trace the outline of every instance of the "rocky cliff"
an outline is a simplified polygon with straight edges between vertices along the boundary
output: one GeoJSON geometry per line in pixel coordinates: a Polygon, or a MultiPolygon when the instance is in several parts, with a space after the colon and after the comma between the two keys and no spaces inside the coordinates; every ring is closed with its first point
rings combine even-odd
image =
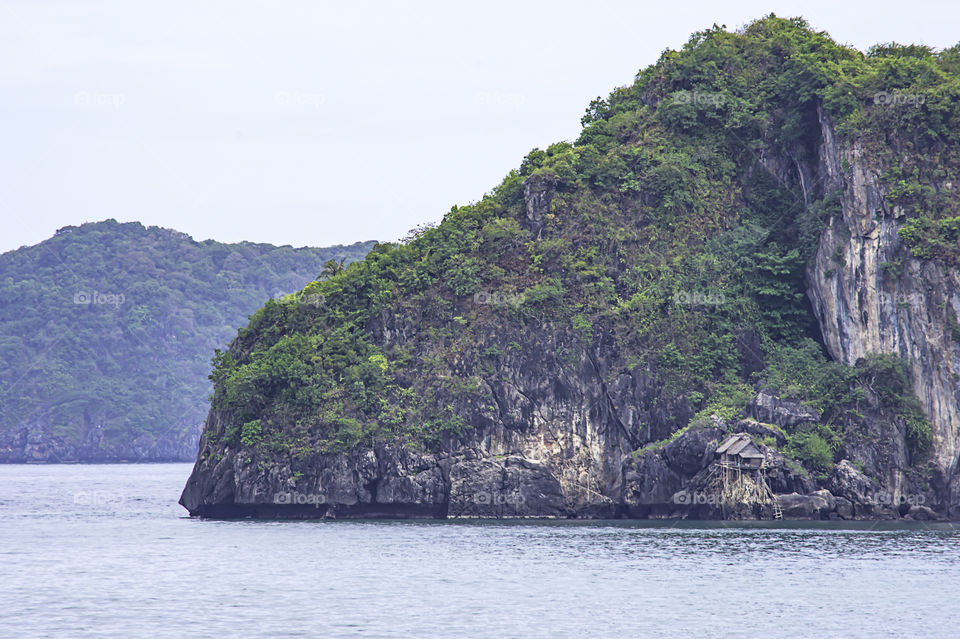
{"type": "Polygon", "coordinates": [[[382,245],[343,274],[308,285],[303,294],[318,304],[266,305],[217,362],[214,397],[195,468],[180,501],[193,515],[215,517],[459,517],[958,518],[955,352],[957,205],[947,179],[958,159],[958,53],[892,45],[861,53],[839,46],[799,21],[769,17],[733,34],[718,28],[694,35],[681,52],[668,52],[633,83],[590,105],[579,141],[534,151],[493,192],[475,205],[454,208],[441,224],[400,245],[382,245]],[[737,434],[763,466],[743,471],[743,459],[718,456],[718,445],[737,434]]]}
{"type": "MultiPolygon", "coordinates": [[[[828,192],[840,192],[840,210],[834,213],[819,239],[817,251],[808,268],[808,294],[821,329],[824,343],[833,359],[851,365],[870,353],[894,353],[909,363],[915,390],[933,426],[933,462],[942,501],[954,504],[960,502],[960,413],[960,387],[958,369],[960,347],[950,329],[960,309],[960,270],[914,257],[905,247],[898,231],[908,212],[902,206],[890,202],[888,186],[879,177],[889,169],[888,158],[857,138],[841,143],[834,134],[832,123],[821,112],[822,143],[818,173],[828,192]]],[[[904,465],[890,468],[888,481],[894,492],[899,492],[904,465]]],[[[949,194],[953,189],[950,176],[932,180],[931,188],[949,194]]]]}

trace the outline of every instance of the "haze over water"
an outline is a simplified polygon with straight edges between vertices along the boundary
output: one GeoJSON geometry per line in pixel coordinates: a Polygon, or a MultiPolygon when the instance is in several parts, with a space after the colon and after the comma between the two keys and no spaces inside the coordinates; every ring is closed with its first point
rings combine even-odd
{"type": "Polygon", "coordinates": [[[0,637],[428,637],[566,637],[733,636],[810,637],[955,636],[960,618],[960,532],[951,524],[888,528],[871,522],[845,529],[796,524],[789,528],[743,527],[713,522],[324,521],[320,522],[204,521],[189,518],[176,501],[191,467],[187,464],[88,466],[0,466],[0,600],[5,602],[0,637]]]}

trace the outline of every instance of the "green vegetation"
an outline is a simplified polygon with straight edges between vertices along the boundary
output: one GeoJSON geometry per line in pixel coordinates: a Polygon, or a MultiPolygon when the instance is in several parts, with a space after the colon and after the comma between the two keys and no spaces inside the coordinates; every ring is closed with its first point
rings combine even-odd
{"type": "Polygon", "coordinates": [[[919,401],[913,392],[909,369],[904,361],[893,355],[870,355],[857,366],[860,379],[866,388],[877,396],[882,407],[894,412],[903,422],[906,428],[906,441],[911,454],[919,458],[929,452],[932,441],[931,426],[922,411],[919,401]]]}
{"type": "Polygon", "coordinates": [[[790,453],[818,468],[829,468],[842,447],[844,426],[852,419],[863,418],[856,410],[867,398],[868,393],[876,399],[882,409],[892,411],[905,425],[907,445],[914,458],[920,459],[929,452],[931,441],[931,428],[914,393],[906,362],[892,354],[871,354],[850,368],[826,359],[819,345],[811,340],[804,340],[797,346],[780,346],[773,351],[768,361],[768,366],[759,377],[763,386],[784,398],[800,401],[820,413],[821,423],[807,426],[788,434],[788,449],[790,453]]]}
{"type": "Polygon", "coordinates": [[[709,426],[710,422],[699,417],[686,426],[676,431],[666,438],[655,442],[650,443],[633,452],[632,455],[635,457],[652,450],[657,450],[669,444],[677,439],[691,428],[699,428],[709,426]]]}
{"type": "Polygon", "coordinates": [[[755,397],[756,393],[752,387],[743,383],[725,385],[718,389],[704,409],[700,410],[694,417],[691,423],[705,423],[713,414],[725,420],[730,420],[737,416],[748,403],[755,397]]]}
{"type": "Polygon", "coordinates": [[[936,259],[952,266],[960,265],[960,216],[935,219],[925,215],[921,215],[908,221],[897,231],[909,249],[912,256],[924,259],[936,259]]]}
{"type": "MultiPolygon", "coordinates": [[[[144,435],[157,436],[194,427],[205,419],[211,387],[208,377],[210,355],[231,338],[237,325],[273,295],[297,290],[317,275],[327,259],[361,259],[373,243],[323,249],[279,247],[264,244],[197,242],[176,231],[110,221],[61,229],[51,240],[0,255],[0,431],[23,426],[49,428],[54,435],[81,442],[91,430],[100,427],[107,443],[127,442],[144,435]]],[[[255,441],[254,426],[243,428],[245,441],[255,441]]]]}
{"type": "Polygon", "coordinates": [[[863,391],[855,383],[858,377],[857,369],[827,360],[820,345],[808,338],[800,341],[795,345],[778,345],[769,353],[767,369],[756,376],[764,386],[784,399],[800,401],[820,413],[824,422],[833,424],[841,421],[848,406],[864,399],[863,391]]]}
{"type": "Polygon", "coordinates": [[[826,471],[834,465],[835,448],[819,433],[811,430],[802,430],[788,438],[786,452],[815,470],[826,471]]]}
{"type": "MultiPolygon", "coordinates": [[[[694,35],[681,51],[667,51],[632,83],[590,103],[579,139],[533,150],[497,187],[473,205],[453,207],[438,226],[419,230],[402,243],[380,245],[364,260],[304,289],[304,296],[321,296],[325,305],[267,303],[241,332],[231,351],[217,358],[215,403],[242,423],[255,419],[284,434],[292,452],[338,450],[379,439],[426,447],[497,415],[490,388],[539,345],[538,334],[555,335],[550,354],[571,374],[603,344],[609,378],[640,367],[660,384],[662,401],[679,406],[676,428],[714,412],[732,417],[761,383],[817,406],[824,420],[816,432],[791,434],[791,450],[817,468],[828,466],[851,401],[856,402],[865,371],[828,362],[816,342],[818,331],[804,296],[806,267],[822,231],[840,208],[840,194],[800,180],[797,172],[818,162],[822,115],[831,120],[840,139],[858,139],[885,169],[890,204],[907,212],[906,234],[933,221],[939,235],[919,234],[911,247],[950,242],[948,214],[959,189],[935,189],[959,164],[958,49],[937,53],[922,47],[880,46],[865,54],[837,44],[800,21],[770,16],[732,34],[719,26],[694,35]],[[524,184],[550,203],[536,227],[527,219],[524,184]],[[893,150],[887,137],[894,130],[905,143],[893,150]]],[[[895,392],[898,414],[912,420],[908,385],[895,392]]],[[[912,436],[916,450],[923,449],[923,428],[916,422],[912,436]]],[[[950,251],[930,249],[929,258],[950,261],[950,251]]],[[[843,171],[855,170],[844,157],[843,171]]]]}

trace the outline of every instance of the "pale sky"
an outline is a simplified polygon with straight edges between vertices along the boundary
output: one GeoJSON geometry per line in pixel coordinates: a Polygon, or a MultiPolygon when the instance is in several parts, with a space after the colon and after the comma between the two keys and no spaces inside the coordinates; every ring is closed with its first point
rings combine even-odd
{"type": "Polygon", "coordinates": [[[692,32],[722,23],[733,29],[772,11],[784,17],[800,15],[841,42],[861,48],[888,40],[948,47],[960,41],[960,2],[819,2],[563,2],[336,2],[273,1],[181,2],[0,0],[0,252],[44,240],[59,227],[112,218],[174,228],[200,239],[320,246],[368,239],[395,240],[417,224],[440,219],[451,206],[475,201],[498,183],[533,148],[578,136],[580,117],[590,100],[631,82],[637,70],[655,62],[665,48],[679,49],[692,32]]]}

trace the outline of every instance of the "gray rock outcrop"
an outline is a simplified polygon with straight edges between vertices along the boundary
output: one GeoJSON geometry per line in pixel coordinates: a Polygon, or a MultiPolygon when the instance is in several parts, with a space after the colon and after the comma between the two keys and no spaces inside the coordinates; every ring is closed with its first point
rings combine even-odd
{"type": "MultiPolygon", "coordinates": [[[[960,346],[952,340],[948,313],[960,312],[960,272],[914,257],[904,248],[897,233],[904,210],[888,203],[879,176],[884,169],[881,160],[872,156],[856,141],[840,143],[831,122],[821,113],[820,165],[818,170],[827,192],[840,191],[842,207],[821,235],[817,252],[808,268],[808,294],[830,356],[850,366],[869,353],[894,353],[910,363],[914,389],[933,427],[933,461],[942,486],[944,502],[955,503],[960,499],[960,382],[960,346]],[[894,278],[884,265],[901,262],[903,273],[894,278]]],[[[899,468],[895,482],[903,482],[903,471],[899,468]]]]}

